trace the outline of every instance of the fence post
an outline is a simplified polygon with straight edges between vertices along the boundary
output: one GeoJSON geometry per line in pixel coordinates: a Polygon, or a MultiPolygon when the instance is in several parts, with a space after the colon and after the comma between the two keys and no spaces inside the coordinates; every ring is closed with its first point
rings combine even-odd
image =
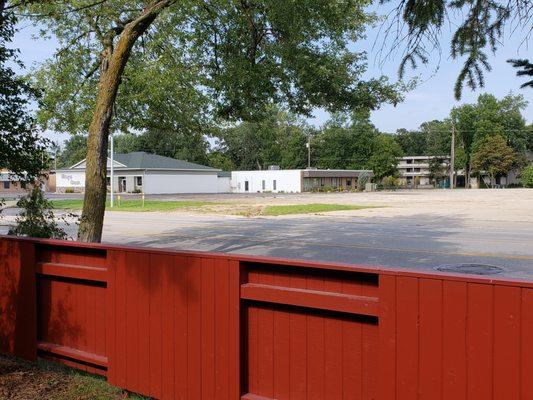
{"type": "Polygon", "coordinates": [[[35,246],[32,242],[9,240],[1,240],[0,245],[0,352],[33,361],[37,359],[37,313],[35,267],[35,246]]]}

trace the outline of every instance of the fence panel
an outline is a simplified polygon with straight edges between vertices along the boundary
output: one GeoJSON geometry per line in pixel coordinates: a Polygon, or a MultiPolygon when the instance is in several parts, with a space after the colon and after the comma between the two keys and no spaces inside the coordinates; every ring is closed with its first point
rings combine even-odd
{"type": "Polygon", "coordinates": [[[533,283],[470,277],[243,256],[173,251],[1,237],[0,246],[0,352],[34,360],[37,355],[104,376],[114,385],[158,399],[252,400],[347,399],[533,399],[530,377],[533,373],[533,283]]]}

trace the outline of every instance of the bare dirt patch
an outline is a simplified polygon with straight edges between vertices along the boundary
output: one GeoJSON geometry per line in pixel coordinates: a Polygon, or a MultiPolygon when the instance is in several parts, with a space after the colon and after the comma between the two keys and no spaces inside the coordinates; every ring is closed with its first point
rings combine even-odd
{"type": "Polygon", "coordinates": [[[33,363],[10,357],[0,356],[0,399],[5,400],[95,400],[144,399],[141,397],[127,393],[118,388],[111,386],[101,377],[88,374],[52,363],[41,361],[33,363]]]}

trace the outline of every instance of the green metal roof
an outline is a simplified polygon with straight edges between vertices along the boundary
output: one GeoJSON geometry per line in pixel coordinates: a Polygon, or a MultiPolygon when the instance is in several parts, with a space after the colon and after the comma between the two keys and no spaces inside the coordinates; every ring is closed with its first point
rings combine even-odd
{"type": "Polygon", "coordinates": [[[216,170],[218,169],[194,163],[144,152],[130,152],[132,153],[118,154],[114,154],[114,160],[124,165],[128,168],[137,169],[176,169],[199,170],[216,170]]]}

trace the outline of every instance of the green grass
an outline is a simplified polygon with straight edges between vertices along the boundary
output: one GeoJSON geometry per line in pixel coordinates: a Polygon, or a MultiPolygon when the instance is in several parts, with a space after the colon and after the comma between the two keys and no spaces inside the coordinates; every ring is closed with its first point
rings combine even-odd
{"type": "Polygon", "coordinates": [[[261,215],[277,216],[281,215],[300,214],[315,213],[336,211],[349,210],[356,210],[368,208],[372,208],[372,206],[349,205],[337,204],[322,204],[317,203],[313,204],[291,205],[280,205],[266,206],[261,215]]]}
{"type": "MultiPolygon", "coordinates": [[[[110,207],[109,201],[106,202],[106,210],[120,211],[141,212],[159,211],[161,212],[168,211],[172,211],[185,208],[194,208],[219,204],[221,203],[198,201],[169,201],[145,200],[143,207],[142,200],[136,200],[121,200],[120,202],[116,200],[113,208],[110,207]]],[[[83,205],[83,200],[53,200],[52,205],[54,209],[73,210],[81,210],[83,205]]]]}

